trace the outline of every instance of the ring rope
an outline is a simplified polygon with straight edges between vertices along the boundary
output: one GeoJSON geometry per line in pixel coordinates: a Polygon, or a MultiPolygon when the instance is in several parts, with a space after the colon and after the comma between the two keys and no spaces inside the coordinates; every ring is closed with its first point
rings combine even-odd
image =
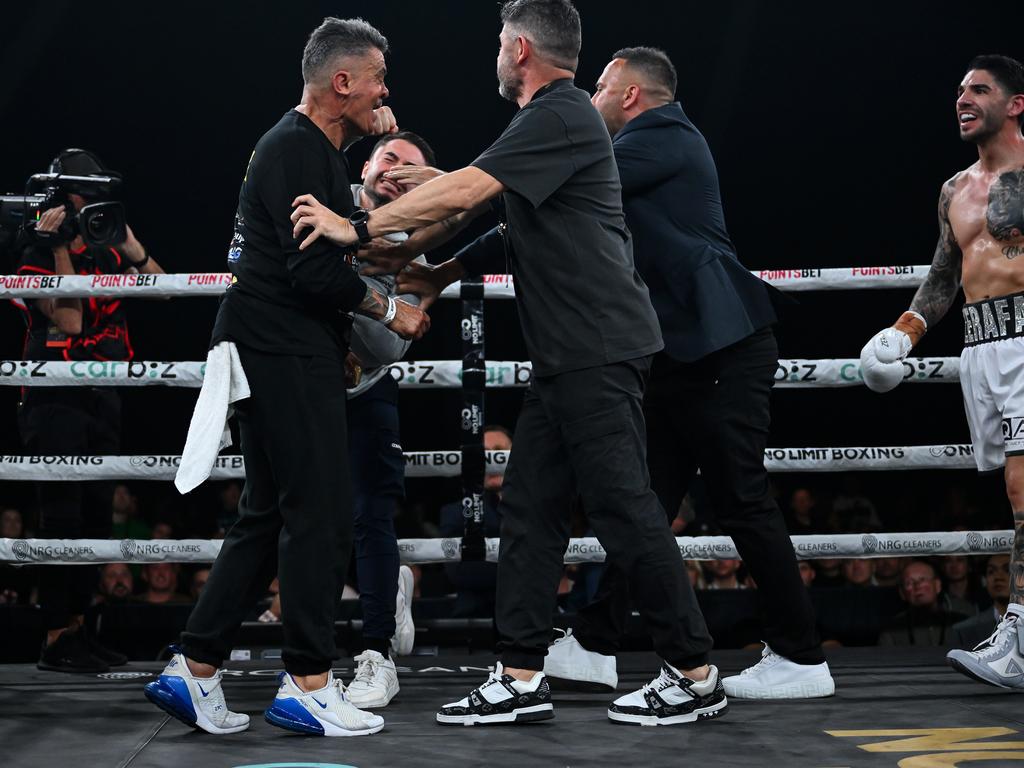
{"type": "MultiPolygon", "coordinates": [[[[0,386],[165,386],[191,388],[201,388],[206,363],[199,361],[103,361],[91,360],[57,361],[1,360],[0,365],[0,386]]],[[[863,384],[859,358],[839,359],[780,359],[775,376],[776,388],[835,388],[859,386],[863,384]]],[[[462,388],[464,362],[455,360],[398,361],[390,366],[390,373],[401,388],[418,389],[462,388]]],[[[904,383],[954,383],[959,381],[960,357],[933,357],[929,358],[906,358],[904,383]]],[[[487,388],[521,388],[530,385],[533,364],[529,361],[486,361],[485,384],[487,388]]]]}
{"type": "MultiPolygon", "coordinates": [[[[942,555],[983,555],[1008,553],[1013,543],[1014,531],[974,531],[816,535],[790,536],[798,559],[906,557],[942,555]]],[[[132,563],[165,562],[209,563],[215,560],[222,544],[222,540],[168,540],[18,539],[0,538],[0,562],[16,564],[69,564],[123,562],[132,563]]],[[[408,564],[448,563],[461,561],[461,539],[457,538],[399,539],[399,552],[402,561],[408,564]]],[[[676,541],[682,558],[689,560],[740,559],[731,539],[725,536],[679,537],[676,541]]],[[[599,563],[605,560],[605,550],[595,537],[571,538],[563,561],[567,564],[599,563]]],[[[486,561],[496,562],[498,558],[498,538],[486,538],[486,561]]]]}
{"type": "MultiPolygon", "coordinates": [[[[765,449],[765,468],[772,473],[799,472],[872,471],[928,469],[976,469],[972,446],[964,444],[914,446],[771,448],[765,449]]],[[[135,480],[172,481],[181,459],[180,455],[0,455],[0,481],[36,481],[135,480]]],[[[461,475],[462,458],[460,450],[404,452],[406,478],[457,477],[461,475]]],[[[217,457],[210,477],[214,480],[243,479],[246,474],[242,455],[228,454],[217,457]]],[[[510,452],[486,451],[485,457],[486,474],[502,474],[510,452]]]]}
{"type": "MultiPolygon", "coordinates": [[[[19,298],[111,296],[218,296],[233,282],[230,273],[169,273],[159,274],[50,275],[0,275],[0,299],[19,298]]],[[[781,290],[798,291],[860,289],[882,289],[919,286],[930,268],[926,265],[913,266],[847,267],[751,270],[752,274],[781,290]]],[[[511,275],[484,275],[483,279],[484,297],[494,299],[514,299],[514,285],[511,275]]],[[[461,286],[456,281],[441,293],[442,298],[457,299],[461,297],[461,286]]]]}

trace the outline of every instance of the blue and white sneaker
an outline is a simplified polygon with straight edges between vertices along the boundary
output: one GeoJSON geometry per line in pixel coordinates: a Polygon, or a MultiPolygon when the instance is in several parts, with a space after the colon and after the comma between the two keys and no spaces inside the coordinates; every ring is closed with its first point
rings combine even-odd
{"type": "Polygon", "coordinates": [[[229,734],[247,730],[250,720],[248,715],[232,712],[227,708],[222,688],[222,669],[210,678],[199,678],[192,675],[188,668],[185,658],[180,652],[176,652],[157,680],[146,685],[144,691],[147,698],[160,709],[189,726],[213,734],[229,734]]]}
{"type": "Polygon", "coordinates": [[[947,660],[954,669],[981,682],[1003,688],[1024,689],[1024,635],[1021,631],[1021,623],[1024,618],[1024,607],[1012,603],[991,636],[977,646],[973,651],[953,650],[947,654],[947,660]]]}
{"type": "Polygon", "coordinates": [[[357,736],[377,733],[384,727],[383,717],[359,709],[348,700],[344,686],[340,680],[334,680],[333,673],[329,673],[326,687],[310,692],[304,692],[296,683],[290,674],[282,673],[280,686],[273,704],[265,712],[265,719],[269,724],[288,730],[311,735],[330,736],[357,736]]]}

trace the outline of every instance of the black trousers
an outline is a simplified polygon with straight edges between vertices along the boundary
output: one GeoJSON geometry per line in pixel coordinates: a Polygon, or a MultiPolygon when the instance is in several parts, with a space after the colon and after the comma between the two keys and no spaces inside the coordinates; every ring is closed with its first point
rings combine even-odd
{"type": "Polygon", "coordinates": [[[591,526],[613,562],[636,587],[639,607],[660,657],[677,666],[694,667],[705,662],[712,643],[663,511],[650,485],[646,462],[646,440],[642,401],[650,357],[546,377],[535,377],[524,398],[503,485],[496,607],[496,619],[502,663],[512,668],[541,669],[551,639],[557,587],[570,534],[570,506],[578,494],[582,498],[591,526]]]}
{"type": "MultiPolygon", "coordinates": [[[[765,641],[779,654],[798,663],[815,664],[824,661],[809,595],[800,578],[795,555],[780,509],[770,493],[764,455],[770,423],[770,397],[779,350],[770,327],[693,363],[682,364],[661,353],[656,357],[644,405],[648,429],[648,462],[653,487],[670,520],[674,517],[699,467],[719,526],[734,540],[739,553],[757,585],[765,641]]],[[[586,648],[603,654],[615,654],[630,608],[630,579],[614,564],[607,569],[594,601],[578,613],[573,633],[586,648]]]]}
{"type": "MultiPolygon", "coordinates": [[[[121,402],[114,389],[88,388],[74,391],[60,390],[29,392],[18,416],[19,430],[27,452],[33,455],[117,455],[120,450],[121,402]]],[[[37,482],[37,496],[40,516],[39,535],[43,538],[109,538],[111,533],[111,505],[114,483],[107,481],[67,482],[37,482]]],[[[96,566],[51,565],[39,567],[39,601],[45,629],[67,627],[72,616],[83,614],[89,605],[97,582],[98,570],[96,566]]]]}
{"type": "Polygon", "coordinates": [[[190,659],[217,666],[229,655],[239,626],[277,574],[279,578],[284,636],[283,663],[290,674],[311,675],[326,672],[337,657],[334,626],[352,546],[352,495],[346,433],[346,396],[342,352],[336,358],[271,355],[238,345],[241,361],[251,388],[251,397],[236,404],[242,452],[246,467],[246,479],[239,505],[239,518],[228,532],[207,583],[182,635],[183,650],[190,659]]]}

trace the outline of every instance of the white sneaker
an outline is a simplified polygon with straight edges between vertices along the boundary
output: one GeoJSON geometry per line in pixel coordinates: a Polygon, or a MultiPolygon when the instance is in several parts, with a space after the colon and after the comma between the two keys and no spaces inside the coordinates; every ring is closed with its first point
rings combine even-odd
{"type": "Polygon", "coordinates": [[[195,678],[189,670],[184,656],[176,651],[157,680],[145,685],[144,692],[147,698],[162,710],[189,726],[213,734],[229,734],[247,730],[250,720],[248,715],[232,712],[227,708],[221,684],[223,671],[219,670],[212,678],[195,678]]]}
{"type": "Polygon", "coordinates": [[[554,689],[565,689],[614,691],[617,687],[616,657],[590,651],[583,647],[570,629],[565,631],[549,646],[544,665],[544,674],[551,679],[554,689]]]}
{"type": "Polygon", "coordinates": [[[652,682],[633,692],[617,699],[608,707],[608,718],[615,722],[652,726],[681,724],[720,717],[725,714],[728,708],[727,698],[716,667],[712,665],[706,679],[698,682],[685,677],[681,672],[664,661],[660,674],[652,682]]]}
{"type": "Polygon", "coordinates": [[[766,643],[758,663],[736,675],[723,678],[723,684],[727,695],[737,698],[750,699],[801,699],[834,696],[835,684],[826,661],[815,665],[797,664],[775,653],[766,643]]]}
{"type": "Polygon", "coordinates": [[[393,654],[401,656],[408,655],[413,650],[415,639],[415,627],[413,621],[411,608],[414,590],[414,578],[412,570],[407,565],[402,565],[399,570],[398,581],[398,591],[396,597],[396,611],[395,616],[396,628],[395,633],[391,640],[391,647],[393,654]]]}
{"type": "Polygon", "coordinates": [[[550,688],[543,672],[537,672],[529,682],[520,681],[504,673],[502,664],[498,663],[486,682],[461,700],[444,705],[436,716],[437,722],[443,724],[477,725],[519,723],[550,719],[554,717],[550,688]]]}
{"type": "Polygon", "coordinates": [[[367,650],[353,658],[358,664],[352,683],[347,687],[347,695],[352,704],[361,709],[371,709],[385,707],[399,691],[399,687],[396,668],[393,660],[384,658],[378,651],[367,650]]]}
{"type": "Polygon", "coordinates": [[[307,734],[327,736],[356,736],[377,733],[383,728],[384,722],[383,718],[355,707],[348,699],[342,681],[334,679],[333,673],[329,672],[327,685],[315,691],[305,692],[295,682],[290,674],[282,673],[280,686],[273,704],[264,712],[267,723],[289,730],[307,734]]]}
{"type": "Polygon", "coordinates": [[[952,650],[947,655],[947,660],[956,670],[981,682],[1003,688],[1024,689],[1024,655],[1022,651],[1024,636],[1020,631],[1021,615],[1015,612],[1021,607],[1012,604],[990,637],[975,647],[974,651],[952,650]]]}

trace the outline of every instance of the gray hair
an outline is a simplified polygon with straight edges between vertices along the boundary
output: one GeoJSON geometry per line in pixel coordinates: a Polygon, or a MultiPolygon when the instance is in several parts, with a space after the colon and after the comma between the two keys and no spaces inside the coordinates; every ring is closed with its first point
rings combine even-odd
{"type": "Polygon", "coordinates": [[[631,47],[621,49],[613,54],[613,59],[624,59],[629,66],[641,75],[653,86],[663,89],[669,99],[673,98],[677,87],[677,73],[668,55],[661,49],[650,47],[631,47]]]}
{"type": "Polygon", "coordinates": [[[327,69],[339,57],[363,55],[372,49],[378,49],[382,54],[388,51],[388,41],[376,28],[361,18],[345,19],[326,17],[322,23],[311,33],[303,52],[302,63],[302,71],[304,83],[311,84],[324,77],[327,69]]]}
{"type": "Polygon", "coordinates": [[[581,26],[578,12],[570,0],[509,0],[501,9],[500,19],[506,26],[530,40],[541,57],[555,66],[575,72],[581,45],[581,26]]]}

